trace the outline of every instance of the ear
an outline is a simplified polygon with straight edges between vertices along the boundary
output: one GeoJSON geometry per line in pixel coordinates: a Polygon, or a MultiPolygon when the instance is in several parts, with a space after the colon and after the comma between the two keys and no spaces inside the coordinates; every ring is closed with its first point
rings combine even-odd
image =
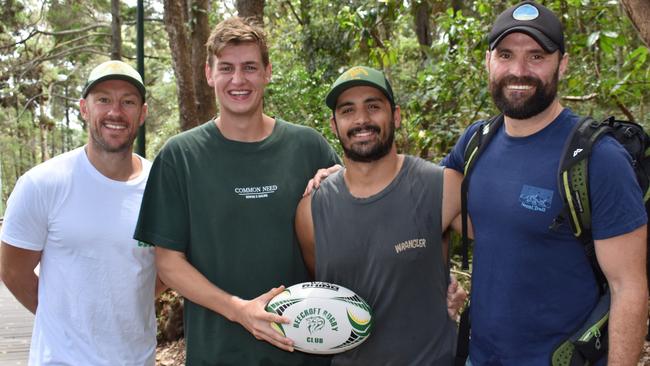
{"type": "Polygon", "coordinates": [[[265,68],[265,80],[266,84],[270,83],[272,76],[272,65],[269,61],[269,63],[265,68]]]}
{"type": "Polygon", "coordinates": [[[88,121],[87,99],[83,98],[79,100],[79,108],[81,116],[85,121],[88,121]]]}
{"type": "Polygon", "coordinates": [[[142,126],[148,114],[148,106],[145,102],[142,107],[142,112],[141,110],[140,117],[139,126],[142,126]]]}
{"type": "Polygon", "coordinates": [[[559,76],[558,76],[560,79],[563,78],[563,77],[567,70],[568,69],[569,55],[570,54],[566,53],[561,57],[559,67],[559,76]]]}
{"type": "MultiPolygon", "coordinates": [[[[330,128],[331,130],[338,139],[339,136],[338,131],[336,123],[336,121],[333,115],[330,118],[330,128]]],[[[333,111],[332,113],[334,113],[333,111]]]]}
{"type": "Polygon", "coordinates": [[[206,61],[204,70],[207,83],[209,86],[214,87],[214,84],[212,76],[212,69],[209,62],[206,61]]]}
{"type": "Polygon", "coordinates": [[[393,116],[395,128],[396,129],[400,128],[401,124],[401,110],[399,105],[396,105],[395,108],[395,112],[394,110],[393,116]]]}

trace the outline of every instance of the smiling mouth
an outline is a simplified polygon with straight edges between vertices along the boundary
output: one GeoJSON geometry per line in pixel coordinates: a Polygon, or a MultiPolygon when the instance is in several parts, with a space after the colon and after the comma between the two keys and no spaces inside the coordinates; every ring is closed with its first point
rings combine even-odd
{"type": "Polygon", "coordinates": [[[235,97],[239,97],[246,96],[251,94],[251,91],[241,90],[232,90],[234,91],[229,91],[228,94],[235,97]]]}
{"type": "Polygon", "coordinates": [[[511,90],[520,91],[524,91],[533,89],[533,86],[531,85],[508,85],[507,84],[506,89],[511,90]]]}
{"type": "Polygon", "coordinates": [[[103,126],[108,129],[115,130],[125,130],[127,127],[125,125],[121,125],[112,123],[104,123],[103,126]]]}
{"type": "Polygon", "coordinates": [[[371,136],[375,134],[379,134],[380,130],[378,127],[374,126],[362,126],[364,127],[359,127],[351,129],[348,133],[348,137],[360,137],[362,138],[371,136]]]}

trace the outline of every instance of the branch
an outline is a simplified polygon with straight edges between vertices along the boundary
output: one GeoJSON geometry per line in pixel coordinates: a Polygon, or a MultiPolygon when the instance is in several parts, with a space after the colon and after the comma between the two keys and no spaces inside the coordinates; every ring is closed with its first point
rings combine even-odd
{"type": "Polygon", "coordinates": [[[616,103],[628,120],[632,122],[636,122],[634,116],[628,108],[621,102],[619,98],[616,98],[616,103]]]}
{"type": "Polygon", "coordinates": [[[30,39],[39,34],[50,36],[62,36],[81,33],[97,28],[105,28],[109,26],[105,24],[104,25],[98,24],[100,25],[93,25],[78,29],[72,30],[68,30],[57,32],[51,32],[43,31],[36,29],[31,32],[24,38],[12,44],[8,44],[0,46],[0,49],[5,49],[14,47],[18,45],[26,43],[30,39]]]}
{"type": "Polygon", "coordinates": [[[467,277],[469,280],[472,277],[470,273],[465,272],[453,269],[451,269],[450,272],[457,275],[461,275],[467,277]]]}
{"type": "MultiPolygon", "coordinates": [[[[51,60],[61,58],[70,54],[74,54],[79,50],[87,49],[89,47],[86,45],[79,46],[66,49],[65,51],[54,54],[51,54],[47,56],[40,57],[29,62],[29,64],[33,66],[29,67],[20,74],[21,80],[27,72],[33,67],[38,64],[42,62],[51,60]]],[[[92,47],[85,52],[98,54],[103,55],[108,55],[104,52],[95,51],[92,47]]],[[[104,46],[108,48],[108,45],[104,46]]]]}
{"type": "Polygon", "coordinates": [[[291,11],[294,15],[296,19],[301,26],[304,26],[304,22],[303,21],[299,16],[295,10],[290,0],[285,1],[285,3],[287,3],[291,11]]]}
{"type": "Polygon", "coordinates": [[[591,93],[591,94],[580,96],[565,96],[561,97],[561,99],[569,101],[576,101],[581,102],[588,101],[597,97],[599,95],[596,93],[591,93]]]}
{"type": "Polygon", "coordinates": [[[40,93],[30,98],[26,103],[24,107],[21,112],[20,112],[16,118],[16,121],[19,121],[22,116],[27,110],[30,104],[36,100],[36,98],[40,97],[44,94],[42,93],[40,93]]]}

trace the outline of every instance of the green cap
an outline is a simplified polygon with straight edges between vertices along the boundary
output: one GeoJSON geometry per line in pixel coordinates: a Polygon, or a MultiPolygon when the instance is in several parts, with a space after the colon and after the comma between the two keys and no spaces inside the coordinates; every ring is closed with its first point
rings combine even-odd
{"type": "Polygon", "coordinates": [[[391,104],[391,106],[395,106],[392,88],[385,76],[382,72],[375,69],[363,66],[355,66],[346,71],[335,81],[326,97],[326,104],[330,109],[335,110],[338,97],[346,90],[352,87],[359,86],[369,86],[374,87],[383,92],[391,104]]]}
{"type": "Polygon", "coordinates": [[[92,88],[99,83],[108,80],[121,80],[129,82],[137,88],[141,95],[144,103],[146,92],[146,90],[140,75],[133,67],[121,61],[111,60],[103,63],[94,68],[91,72],[82,93],[83,98],[86,98],[92,88]]]}

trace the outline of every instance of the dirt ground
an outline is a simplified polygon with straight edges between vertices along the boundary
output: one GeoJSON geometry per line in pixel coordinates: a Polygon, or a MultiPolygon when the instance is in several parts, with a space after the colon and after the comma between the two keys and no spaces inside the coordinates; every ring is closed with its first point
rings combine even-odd
{"type": "MultiPolygon", "coordinates": [[[[184,347],[184,343],[182,339],[180,341],[171,343],[157,349],[156,366],[180,366],[184,365],[185,360],[184,347]]],[[[641,360],[639,361],[638,366],[650,366],[650,342],[646,342],[641,360]]]]}

